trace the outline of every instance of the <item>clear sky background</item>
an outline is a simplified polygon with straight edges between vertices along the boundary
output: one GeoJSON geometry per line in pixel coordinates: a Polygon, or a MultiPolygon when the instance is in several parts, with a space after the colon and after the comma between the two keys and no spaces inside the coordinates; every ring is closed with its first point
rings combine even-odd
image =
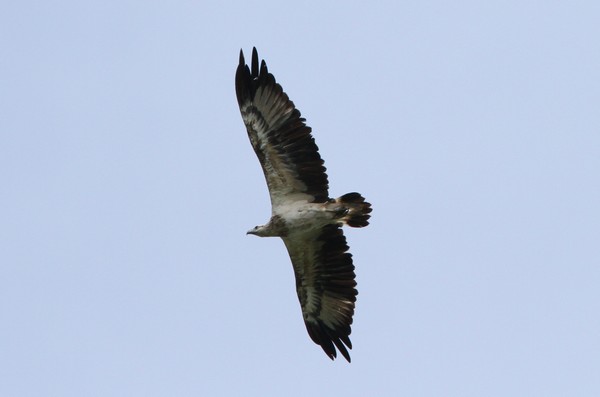
{"type": "Polygon", "coordinates": [[[0,6],[0,396],[46,396],[600,396],[600,2],[594,1],[279,2],[103,1],[5,1],[0,6]],[[240,47],[248,54],[254,45],[312,128],[328,170],[332,196],[359,190],[374,206],[371,226],[346,232],[355,261],[359,293],[352,337],[352,362],[330,361],[306,334],[295,292],[292,268],[281,240],[245,236],[248,229],[269,219],[270,207],[266,186],[239,114],[233,88],[240,47]]]}

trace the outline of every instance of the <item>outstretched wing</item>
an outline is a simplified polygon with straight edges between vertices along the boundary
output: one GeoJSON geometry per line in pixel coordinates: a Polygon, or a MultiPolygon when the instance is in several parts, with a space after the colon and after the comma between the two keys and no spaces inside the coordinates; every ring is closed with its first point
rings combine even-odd
{"type": "Polygon", "coordinates": [[[289,99],[268,69],[264,60],[259,65],[257,52],[255,47],[252,53],[251,70],[245,63],[243,53],[241,52],[235,80],[237,99],[251,143],[260,162],[268,185],[272,205],[276,206],[288,200],[302,199],[311,202],[324,202],[328,200],[328,181],[323,161],[318,152],[318,148],[311,134],[311,128],[307,126],[299,111],[289,99]]]}
{"type": "Polygon", "coordinates": [[[312,340],[321,347],[332,360],[336,357],[336,348],[350,363],[350,356],[347,349],[353,348],[349,338],[357,293],[354,269],[351,254],[347,252],[349,248],[340,226],[331,224],[326,226],[321,229],[292,237],[283,238],[291,258],[295,274],[297,292],[307,330],[312,340]]]}

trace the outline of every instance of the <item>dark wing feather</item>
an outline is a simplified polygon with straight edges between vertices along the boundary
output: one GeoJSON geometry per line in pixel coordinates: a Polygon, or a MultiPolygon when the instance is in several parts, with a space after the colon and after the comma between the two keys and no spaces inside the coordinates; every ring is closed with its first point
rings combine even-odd
{"type": "Polygon", "coordinates": [[[299,111],[289,99],[268,69],[264,60],[259,64],[256,48],[252,52],[251,70],[245,63],[242,51],[235,79],[237,100],[251,143],[260,162],[269,188],[272,204],[277,205],[289,199],[290,195],[305,194],[313,197],[303,197],[310,202],[324,202],[328,200],[328,181],[323,161],[318,152],[318,148],[311,134],[311,128],[307,126],[299,111]]]}
{"type": "Polygon", "coordinates": [[[350,356],[347,349],[351,349],[352,345],[349,338],[357,293],[354,269],[351,254],[347,252],[348,246],[340,225],[328,225],[318,231],[283,238],[293,263],[296,280],[297,292],[307,330],[312,340],[321,347],[332,360],[336,357],[336,348],[350,363],[350,356]]]}

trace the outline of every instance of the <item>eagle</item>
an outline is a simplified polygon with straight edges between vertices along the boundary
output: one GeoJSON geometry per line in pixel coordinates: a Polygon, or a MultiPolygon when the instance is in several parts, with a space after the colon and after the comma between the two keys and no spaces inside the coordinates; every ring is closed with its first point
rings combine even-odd
{"type": "Polygon", "coordinates": [[[343,225],[358,228],[368,226],[372,206],[358,192],[349,193],[337,198],[329,198],[326,169],[311,132],[300,112],[269,71],[263,59],[260,64],[257,50],[253,47],[251,65],[247,66],[241,50],[235,77],[235,90],[241,114],[252,146],[261,165],[268,186],[272,209],[271,218],[265,225],[257,226],[246,233],[262,237],[279,237],[283,240],[292,262],[296,283],[296,289],[307,331],[311,339],[322,348],[328,357],[334,360],[337,355],[336,348],[347,361],[351,361],[348,349],[352,348],[350,337],[357,293],[353,261],[342,229],[343,225]]]}

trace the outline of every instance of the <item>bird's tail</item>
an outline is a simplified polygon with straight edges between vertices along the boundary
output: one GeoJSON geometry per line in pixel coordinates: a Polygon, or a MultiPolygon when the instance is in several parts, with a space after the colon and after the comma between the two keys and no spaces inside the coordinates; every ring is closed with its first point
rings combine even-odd
{"type": "Polygon", "coordinates": [[[359,193],[354,192],[352,193],[348,193],[334,200],[338,204],[342,204],[344,209],[344,214],[342,218],[343,222],[349,226],[358,228],[367,226],[369,223],[370,214],[372,211],[371,204],[365,201],[365,198],[359,193]]]}

